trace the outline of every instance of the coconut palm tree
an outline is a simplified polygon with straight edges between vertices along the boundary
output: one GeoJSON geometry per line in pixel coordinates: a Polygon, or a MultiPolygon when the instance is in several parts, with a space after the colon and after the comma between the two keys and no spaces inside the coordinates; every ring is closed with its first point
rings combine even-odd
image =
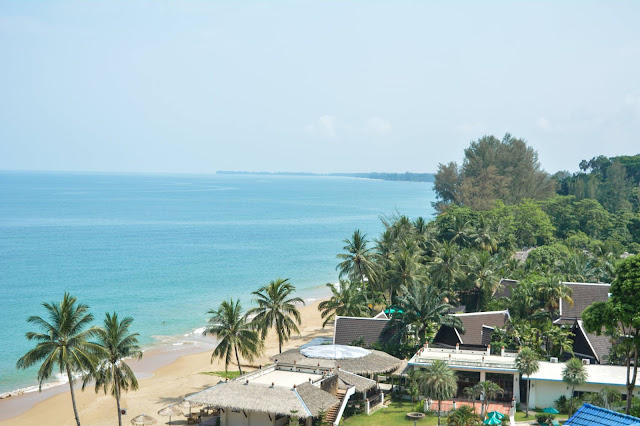
{"type": "Polygon", "coordinates": [[[581,360],[574,357],[567,361],[562,372],[562,379],[567,385],[571,386],[570,413],[571,416],[573,413],[573,407],[575,387],[585,383],[588,377],[588,374],[581,360]]]}
{"type": "Polygon", "coordinates": [[[357,228],[353,234],[351,239],[342,240],[346,245],[342,248],[346,251],[337,255],[341,262],[336,268],[339,272],[339,279],[347,278],[353,281],[358,281],[364,285],[365,281],[369,283],[369,287],[375,279],[376,266],[373,260],[373,254],[371,249],[367,247],[369,242],[366,238],[366,234],[362,234],[357,228]]]}
{"type": "Polygon", "coordinates": [[[483,417],[487,411],[489,404],[490,400],[495,399],[499,395],[504,393],[504,390],[497,384],[488,380],[480,382],[474,386],[474,392],[482,401],[481,417],[483,417]]]}
{"type": "MultiPolygon", "coordinates": [[[[138,345],[138,333],[130,333],[129,328],[134,319],[129,316],[119,321],[117,313],[112,314],[106,313],[104,323],[104,327],[99,329],[97,333],[97,342],[103,349],[103,357],[98,364],[94,376],[96,393],[102,388],[105,393],[110,389],[116,400],[118,415],[118,424],[122,426],[120,402],[121,392],[138,389],[138,382],[133,371],[125,361],[129,358],[142,358],[143,353],[138,345]]],[[[83,387],[87,384],[87,380],[84,381],[83,387]]]]}
{"type": "Polygon", "coordinates": [[[278,336],[279,350],[280,354],[282,351],[282,344],[289,339],[292,332],[300,334],[298,327],[301,323],[301,315],[295,304],[305,304],[303,300],[299,297],[290,297],[295,291],[295,287],[285,279],[279,278],[251,294],[257,296],[254,300],[259,306],[248,311],[247,315],[255,315],[253,321],[260,333],[261,339],[265,339],[269,329],[274,328],[278,336]]]}
{"type": "Polygon", "coordinates": [[[456,215],[451,225],[447,227],[446,231],[452,236],[450,242],[462,247],[466,246],[469,241],[473,231],[470,221],[466,220],[462,215],[456,215]]]}
{"type": "Polygon", "coordinates": [[[460,331],[465,332],[460,318],[449,314],[453,306],[444,302],[444,296],[435,286],[418,283],[412,283],[409,288],[402,286],[402,295],[397,298],[398,304],[404,311],[394,314],[388,326],[394,333],[391,339],[396,342],[405,341],[407,336],[411,333],[415,333],[416,338],[423,344],[426,339],[428,330],[436,331],[442,325],[453,327],[460,331]]]}
{"type": "Polygon", "coordinates": [[[462,261],[458,247],[456,244],[445,241],[435,248],[435,254],[431,262],[430,274],[442,289],[446,289],[447,297],[452,298],[454,295],[452,291],[452,287],[455,281],[462,276],[462,261]]]}
{"type": "Polygon", "coordinates": [[[247,315],[242,313],[242,308],[239,300],[234,301],[232,297],[229,301],[223,301],[217,310],[210,310],[206,313],[213,315],[208,320],[211,325],[204,330],[203,335],[211,334],[215,334],[219,341],[218,345],[212,353],[211,361],[212,363],[214,358],[224,359],[226,372],[231,361],[231,357],[235,354],[236,361],[241,375],[243,374],[239,357],[239,353],[246,359],[251,361],[262,352],[263,343],[259,338],[258,332],[254,329],[247,319],[247,315]]]}
{"type": "Polygon", "coordinates": [[[98,328],[88,326],[93,321],[93,317],[88,311],[88,304],[76,304],[77,299],[65,292],[62,302],[42,303],[47,313],[48,321],[39,316],[31,316],[26,320],[39,328],[42,332],[26,332],[26,338],[37,342],[36,347],[30,350],[17,361],[16,368],[25,369],[42,362],[37,375],[41,391],[43,383],[50,378],[55,368],[68,377],[74,414],[77,425],[81,426],[75,400],[74,385],[75,380],[74,375],[94,372],[101,349],[99,345],[88,341],[97,334],[98,328]]]}
{"type": "Polygon", "coordinates": [[[346,281],[340,281],[339,285],[326,284],[330,289],[332,294],[330,298],[322,302],[318,305],[318,309],[321,313],[321,317],[324,318],[323,327],[330,322],[334,320],[335,316],[342,316],[363,317],[369,315],[369,310],[366,304],[366,298],[360,287],[360,284],[346,281]]]}
{"type": "Polygon", "coordinates": [[[552,318],[555,317],[559,310],[559,304],[561,300],[571,306],[573,305],[573,301],[571,297],[572,292],[571,288],[564,284],[556,277],[552,276],[548,276],[537,284],[538,286],[539,299],[544,302],[544,306],[552,318]]]}
{"type": "Polygon", "coordinates": [[[416,247],[415,249],[405,248],[392,257],[387,274],[387,281],[389,296],[389,304],[393,303],[395,293],[404,287],[409,287],[414,284],[423,283],[426,281],[426,271],[424,267],[420,262],[420,254],[416,247]]]}
{"type": "Polygon", "coordinates": [[[438,425],[441,426],[441,401],[451,399],[456,395],[458,387],[457,378],[453,370],[448,367],[444,361],[436,360],[422,375],[422,379],[420,385],[422,394],[427,398],[438,401],[438,425]]]}
{"type": "Polygon", "coordinates": [[[498,247],[498,240],[495,235],[490,222],[483,217],[481,217],[474,231],[470,234],[469,238],[476,247],[489,253],[494,253],[498,247]]]}
{"type": "Polygon", "coordinates": [[[526,406],[525,417],[528,417],[529,402],[530,386],[531,382],[530,378],[531,374],[537,372],[539,368],[539,358],[537,353],[532,349],[528,347],[524,347],[519,353],[516,358],[516,367],[519,373],[527,376],[527,385],[526,406]]]}

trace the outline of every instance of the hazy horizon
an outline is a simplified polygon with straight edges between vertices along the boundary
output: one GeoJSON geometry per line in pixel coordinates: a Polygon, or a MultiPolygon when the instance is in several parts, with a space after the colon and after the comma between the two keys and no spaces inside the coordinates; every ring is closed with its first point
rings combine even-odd
{"type": "Polygon", "coordinates": [[[6,66],[0,68],[0,170],[160,173],[214,173],[218,170],[305,172],[435,172],[439,162],[460,161],[469,142],[489,133],[501,138],[507,132],[524,139],[538,151],[542,167],[551,173],[561,170],[577,171],[579,161],[598,155],[632,155],[640,152],[640,3],[627,1],[597,2],[381,2],[258,2],[152,1],[95,3],[50,1],[12,2],[0,0],[0,53],[6,66]]]}

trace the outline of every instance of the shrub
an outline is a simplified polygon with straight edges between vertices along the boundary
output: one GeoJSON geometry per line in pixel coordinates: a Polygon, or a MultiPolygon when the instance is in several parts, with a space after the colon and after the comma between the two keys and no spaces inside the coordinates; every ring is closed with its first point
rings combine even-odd
{"type": "Polygon", "coordinates": [[[569,401],[565,395],[562,395],[554,401],[555,408],[556,408],[562,413],[567,413],[569,409],[569,401]]]}
{"type": "Polygon", "coordinates": [[[555,416],[551,414],[543,413],[539,413],[537,414],[536,415],[536,419],[538,423],[545,424],[551,424],[552,420],[554,420],[555,416]]]}

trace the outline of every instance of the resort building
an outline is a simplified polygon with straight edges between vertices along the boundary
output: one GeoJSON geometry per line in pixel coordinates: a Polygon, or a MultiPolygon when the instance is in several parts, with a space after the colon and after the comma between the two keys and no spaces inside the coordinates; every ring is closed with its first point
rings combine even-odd
{"type": "Polygon", "coordinates": [[[600,283],[585,283],[563,282],[571,291],[572,305],[560,299],[559,302],[559,318],[554,322],[560,323],[568,321],[572,322],[580,318],[584,310],[593,303],[600,301],[604,302],[608,300],[610,292],[610,284],[600,283]]]}
{"type": "Polygon", "coordinates": [[[516,402],[520,402],[520,379],[515,363],[516,353],[501,350],[499,355],[491,354],[490,345],[484,350],[467,350],[432,347],[427,344],[416,353],[408,362],[409,368],[422,369],[429,367],[437,360],[444,361],[451,369],[455,371],[458,378],[458,391],[457,398],[467,398],[463,391],[467,387],[471,387],[482,381],[489,380],[498,384],[505,391],[497,400],[510,403],[514,398],[516,402]]]}
{"type": "Polygon", "coordinates": [[[318,344],[287,351],[272,358],[275,364],[246,374],[234,380],[228,380],[185,398],[188,402],[218,409],[222,426],[281,426],[289,423],[292,418],[303,419],[308,426],[317,418],[324,414],[326,423],[338,425],[348,401],[360,401],[368,414],[384,403],[384,393],[380,392],[376,381],[361,375],[375,376],[393,371],[402,366],[401,361],[383,352],[350,346],[318,344]]]}
{"type": "Polygon", "coordinates": [[[453,348],[458,346],[462,349],[477,349],[484,350],[491,342],[491,338],[495,327],[503,327],[510,318],[508,310],[502,311],[479,312],[473,313],[458,313],[453,315],[461,320],[465,331],[463,333],[452,327],[446,326],[441,326],[433,341],[435,345],[453,348]]]}
{"type": "MultiPolygon", "coordinates": [[[[539,362],[539,371],[531,375],[531,393],[529,399],[530,407],[541,407],[541,408],[553,406],[555,400],[564,394],[568,399],[571,395],[571,389],[566,383],[562,381],[562,374],[565,364],[556,362],[539,362]]],[[[588,364],[584,366],[587,373],[587,381],[582,385],[576,386],[575,391],[577,396],[587,392],[598,392],[605,387],[612,387],[624,395],[626,395],[626,366],[600,365],[588,364]]],[[[638,390],[634,394],[640,396],[640,388],[635,388],[638,390]]],[[[640,378],[638,378],[636,385],[640,385],[640,378]]],[[[523,377],[523,382],[526,382],[527,378],[523,377]]]]}

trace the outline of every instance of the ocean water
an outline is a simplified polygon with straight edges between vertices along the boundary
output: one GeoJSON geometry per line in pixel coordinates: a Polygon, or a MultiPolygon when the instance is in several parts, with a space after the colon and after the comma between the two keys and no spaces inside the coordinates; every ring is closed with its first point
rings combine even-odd
{"type": "Polygon", "coordinates": [[[310,300],[325,292],[323,284],[337,281],[336,256],[344,245],[341,241],[358,228],[373,238],[383,229],[378,217],[399,212],[412,217],[431,217],[434,194],[430,184],[335,177],[311,177],[256,175],[181,175],[0,172],[0,343],[0,393],[36,384],[36,370],[16,371],[16,360],[34,345],[23,336],[31,328],[26,321],[28,315],[45,315],[41,303],[61,300],[64,290],[89,305],[98,325],[107,311],[134,317],[132,330],[140,333],[140,340],[146,346],[176,341],[206,324],[207,310],[217,308],[221,300],[231,297],[238,298],[249,308],[252,291],[278,277],[290,278],[302,297],[310,300]]]}

